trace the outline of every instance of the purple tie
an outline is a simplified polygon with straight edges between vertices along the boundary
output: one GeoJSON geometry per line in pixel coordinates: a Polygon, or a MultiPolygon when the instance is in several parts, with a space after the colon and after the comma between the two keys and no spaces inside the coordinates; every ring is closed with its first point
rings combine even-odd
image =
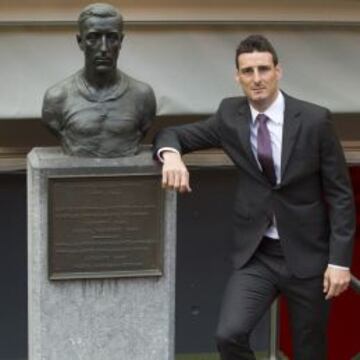
{"type": "Polygon", "coordinates": [[[267,125],[267,121],[270,119],[264,114],[257,114],[256,120],[259,124],[257,138],[257,151],[258,159],[262,168],[264,173],[272,185],[276,185],[276,178],[273,159],[272,155],[271,140],[269,131],[267,125]]]}

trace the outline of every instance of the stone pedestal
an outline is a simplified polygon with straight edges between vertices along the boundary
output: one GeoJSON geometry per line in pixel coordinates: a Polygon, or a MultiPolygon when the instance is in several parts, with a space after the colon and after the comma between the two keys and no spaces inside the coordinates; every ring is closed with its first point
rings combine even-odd
{"type": "Polygon", "coordinates": [[[65,156],[59,148],[37,148],[32,150],[28,157],[28,264],[29,360],[174,360],[174,350],[175,263],[176,237],[176,194],[168,192],[164,195],[161,228],[163,238],[161,268],[161,274],[144,276],[133,274],[126,277],[114,277],[101,274],[100,278],[87,274],[87,278],[80,279],[72,278],[68,279],[49,280],[49,254],[50,250],[49,239],[49,184],[51,178],[108,177],[146,175],[158,175],[160,188],[160,167],[153,161],[149,150],[145,150],[135,157],[111,159],[87,159],[65,156]]]}

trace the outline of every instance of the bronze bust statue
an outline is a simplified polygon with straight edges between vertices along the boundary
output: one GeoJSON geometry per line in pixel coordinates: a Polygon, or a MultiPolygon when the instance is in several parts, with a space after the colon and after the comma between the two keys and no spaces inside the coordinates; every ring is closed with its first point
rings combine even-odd
{"type": "Polygon", "coordinates": [[[69,155],[88,157],[117,157],[133,155],[138,151],[139,143],[145,135],[155,117],[156,107],[154,92],[150,86],[129,76],[117,68],[117,61],[123,38],[123,18],[113,6],[99,3],[90,5],[83,9],[78,18],[79,32],[77,39],[78,45],[84,54],[85,62],[84,68],[47,90],[43,99],[42,120],[60,139],[63,150],[69,155]]]}

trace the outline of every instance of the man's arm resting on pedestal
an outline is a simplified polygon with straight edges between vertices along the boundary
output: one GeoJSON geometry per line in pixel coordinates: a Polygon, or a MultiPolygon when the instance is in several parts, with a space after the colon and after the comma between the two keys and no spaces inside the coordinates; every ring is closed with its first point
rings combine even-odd
{"type": "Polygon", "coordinates": [[[162,184],[163,188],[179,191],[181,193],[188,192],[192,192],[189,183],[189,173],[186,166],[182,160],[181,155],[176,149],[167,147],[163,147],[165,148],[160,148],[157,152],[157,157],[159,161],[163,163],[162,174],[162,184]]]}
{"type": "Polygon", "coordinates": [[[187,192],[191,191],[189,184],[189,174],[185,165],[180,155],[197,150],[212,148],[217,148],[221,147],[221,138],[219,128],[220,106],[217,113],[204,120],[188,124],[162,129],[156,136],[154,140],[154,157],[158,160],[163,162],[163,187],[175,190],[181,192],[187,192]]]}

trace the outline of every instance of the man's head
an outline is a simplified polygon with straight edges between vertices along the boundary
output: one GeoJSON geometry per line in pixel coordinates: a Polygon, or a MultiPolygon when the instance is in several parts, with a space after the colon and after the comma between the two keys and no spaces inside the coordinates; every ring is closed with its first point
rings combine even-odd
{"type": "Polygon", "coordinates": [[[85,67],[96,72],[105,72],[116,69],[118,56],[123,38],[123,18],[114,7],[108,4],[96,3],[85,7],[80,14],[78,19],[79,33],[77,39],[80,49],[84,52],[85,58],[85,67]]]}
{"type": "Polygon", "coordinates": [[[236,65],[237,71],[236,76],[236,80],[241,86],[250,103],[259,111],[265,111],[272,103],[276,99],[279,89],[279,81],[282,75],[282,71],[278,63],[278,58],[275,50],[269,41],[263,35],[251,35],[242,41],[236,50],[236,65]]]}

